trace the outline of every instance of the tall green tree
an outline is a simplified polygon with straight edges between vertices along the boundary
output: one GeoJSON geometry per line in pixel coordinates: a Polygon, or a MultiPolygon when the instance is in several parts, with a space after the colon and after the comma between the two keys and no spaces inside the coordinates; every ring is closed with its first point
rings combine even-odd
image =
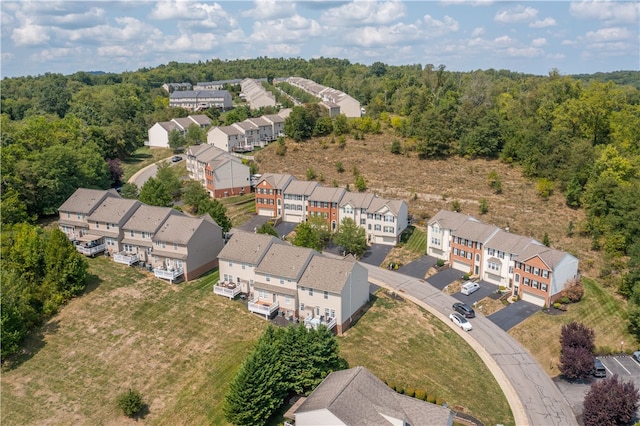
{"type": "Polygon", "coordinates": [[[140,190],[140,193],[138,199],[145,204],[153,206],[170,207],[173,205],[173,200],[172,195],[164,185],[157,179],[151,176],[143,185],[140,190]]]}
{"type": "Polygon", "coordinates": [[[226,208],[222,203],[217,200],[213,199],[207,199],[201,201],[198,205],[197,214],[202,215],[208,213],[215,222],[222,228],[223,232],[228,232],[232,226],[232,221],[228,218],[226,208]]]}
{"type": "Polygon", "coordinates": [[[181,132],[176,129],[174,129],[169,132],[168,139],[168,144],[171,149],[175,152],[185,145],[185,138],[181,133],[181,132]]]}
{"type": "Polygon", "coordinates": [[[300,142],[309,138],[313,135],[313,131],[315,126],[315,119],[311,113],[309,112],[307,108],[300,106],[294,106],[289,116],[285,119],[284,128],[286,135],[298,142],[300,142]]]}
{"type": "Polygon", "coordinates": [[[296,227],[295,232],[295,236],[292,241],[293,246],[297,246],[311,248],[318,251],[322,251],[323,246],[322,245],[318,231],[311,223],[307,222],[302,222],[296,227]]]}
{"type": "Polygon", "coordinates": [[[338,231],[334,234],[333,241],[347,252],[356,256],[361,256],[366,250],[367,246],[366,237],[366,233],[364,229],[356,224],[354,220],[350,218],[345,218],[340,224],[338,231]]]}

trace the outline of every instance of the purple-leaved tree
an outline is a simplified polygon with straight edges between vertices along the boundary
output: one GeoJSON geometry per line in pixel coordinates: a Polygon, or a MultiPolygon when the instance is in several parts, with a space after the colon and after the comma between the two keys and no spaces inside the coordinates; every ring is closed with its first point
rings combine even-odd
{"type": "Polygon", "coordinates": [[[638,390],[632,382],[624,382],[619,379],[617,375],[612,375],[614,376],[595,382],[587,393],[584,400],[583,419],[585,426],[614,426],[631,424],[634,420],[640,398],[638,390]]]}

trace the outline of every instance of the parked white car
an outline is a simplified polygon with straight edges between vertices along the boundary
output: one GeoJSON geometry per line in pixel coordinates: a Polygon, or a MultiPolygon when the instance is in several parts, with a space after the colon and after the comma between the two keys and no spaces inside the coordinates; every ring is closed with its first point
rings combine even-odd
{"type": "Polygon", "coordinates": [[[449,316],[450,320],[456,325],[463,329],[465,331],[471,331],[473,327],[471,323],[459,314],[457,313],[451,313],[449,316]]]}
{"type": "Polygon", "coordinates": [[[467,281],[466,283],[462,285],[461,289],[461,293],[465,295],[469,295],[478,290],[480,286],[479,285],[478,283],[470,281],[467,281]]]}

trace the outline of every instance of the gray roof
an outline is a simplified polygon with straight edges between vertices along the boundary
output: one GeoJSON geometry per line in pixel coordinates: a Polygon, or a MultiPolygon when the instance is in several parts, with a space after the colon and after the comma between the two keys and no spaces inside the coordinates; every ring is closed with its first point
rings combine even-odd
{"type": "Polygon", "coordinates": [[[163,122],[159,122],[156,124],[158,124],[168,132],[170,132],[178,127],[178,126],[175,122],[171,121],[167,121],[163,122]]]}
{"type": "Polygon", "coordinates": [[[201,154],[211,149],[216,147],[207,143],[202,143],[204,144],[190,146],[187,150],[187,155],[197,157],[201,154]]]}
{"type": "Polygon", "coordinates": [[[143,204],[132,215],[123,226],[123,229],[128,230],[132,230],[146,232],[155,233],[157,230],[168,217],[173,214],[182,215],[182,213],[174,209],[167,207],[163,207],[151,206],[143,204]]]}
{"type": "Polygon", "coordinates": [[[340,203],[340,207],[347,205],[347,204],[354,208],[363,209],[361,208],[368,209],[371,203],[375,196],[370,193],[364,193],[347,191],[343,197],[340,203]]]}
{"type": "Polygon", "coordinates": [[[476,222],[480,222],[479,220],[469,215],[461,214],[461,213],[444,210],[440,210],[435,216],[428,221],[428,224],[431,225],[434,223],[439,223],[440,228],[444,229],[455,230],[468,220],[471,220],[476,222]]]}
{"type": "Polygon", "coordinates": [[[301,275],[313,255],[319,255],[319,253],[312,249],[282,244],[272,244],[263,258],[257,265],[255,271],[258,273],[297,280],[301,275]]]}
{"type": "Polygon", "coordinates": [[[296,297],[297,293],[297,289],[291,288],[287,288],[282,286],[274,285],[258,282],[254,282],[254,289],[260,289],[265,290],[271,293],[282,294],[296,297]]]}
{"type": "Polygon", "coordinates": [[[336,259],[323,256],[313,256],[313,257],[304,271],[302,276],[298,282],[300,286],[309,287],[318,290],[339,294],[348,282],[350,278],[350,274],[353,270],[356,260],[351,256],[344,259],[336,259]]]}
{"type": "Polygon", "coordinates": [[[257,126],[270,126],[273,124],[272,123],[268,121],[263,117],[262,116],[260,117],[250,118],[246,120],[251,122],[257,126]]]}
{"type": "Polygon", "coordinates": [[[175,91],[170,94],[170,99],[191,98],[218,98],[228,96],[230,95],[228,91],[224,90],[202,90],[198,91],[188,90],[183,91],[175,91]]]}
{"type": "Polygon", "coordinates": [[[295,180],[295,179],[292,175],[286,174],[264,173],[258,182],[257,186],[263,181],[267,181],[273,188],[282,190],[286,188],[290,181],[295,180]]]}
{"type": "Polygon", "coordinates": [[[532,240],[532,239],[505,231],[501,229],[485,242],[485,248],[492,248],[501,251],[505,253],[516,254],[520,253],[532,240]]]}
{"type": "Polygon", "coordinates": [[[203,114],[198,114],[194,115],[190,115],[189,118],[198,124],[202,126],[207,126],[211,124],[211,119],[207,116],[203,114]]]}
{"type": "Polygon", "coordinates": [[[59,211],[79,213],[87,214],[91,214],[93,211],[104,198],[109,197],[120,198],[120,196],[114,189],[106,190],[99,190],[93,189],[79,188],[59,207],[59,211]]]}
{"type": "Polygon", "coordinates": [[[254,130],[258,129],[258,126],[253,123],[249,121],[245,120],[246,121],[234,123],[233,126],[245,130],[254,130]]]}
{"type": "Polygon", "coordinates": [[[285,194],[300,195],[310,195],[319,184],[318,182],[312,181],[308,181],[292,180],[286,188],[284,192],[285,194]]]}
{"type": "Polygon", "coordinates": [[[227,135],[239,135],[244,134],[237,127],[231,126],[222,126],[218,127],[213,127],[207,132],[209,133],[213,132],[216,129],[218,129],[227,135]]]}
{"type": "Polygon", "coordinates": [[[143,204],[137,200],[129,199],[108,197],[102,201],[89,217],[88,220],[98,222],[119,224],[119,226],[123,225],[122,221],[127,218],[143,204]]]}
{"type": "Polygon", "coordinates": [[[309,197],[309,201],[318,201],[334,203],[339,203],[343,197],[346,192],[346,190],[342,188],[327,187],[317,186],[309,197]]]}
{"type": "Polygon", "coordinates": [[[453,420],[453,413],[447,408],[396,393],[364,367],[357,367],[349,369],[330,373],[305,400],[295,412],[295,414],[327,409],[345,424],[352,426],[366,426],[389,425],[393,424],[387,417],[400,420],[405,424],[434,426],[439,425],[451,425],[453,420]]]}
{"type": "Polygon", "coordinates": [[[198,217],[191,217],[183,215],[170,215],[167,219],[156,233],[153,240],[162,241],[184,245],[187,245],[191,238],[202,229],[206,229],[207,226],[205,222],[212,224],[221,231],[218,237],[222,238],[222,233],[221,229],[209,215],[205,214],[204,216],[198,217]]]}
{"type": "Polygon", "coordinates": [[[500,229],[495,226],[469,220],[460,225],[457,229],[452,232],[453,235],[465,239],[484,243],[490,237],[500,229]]]}
{"type": "Polygon", "coordinates": [[[542,261],[553,271],[558,263],[566,256],[572,256],[565,252],[545,246],[537,241],[533,240],[516,256],[515,261],[524,262],[538,255],[542,261]]]}
{"type": "Polygon", "coordinates": [[[270,114],[268,115],[264,115],[263,117],[268,120],[274,123],[284,123],[285,119],[281,116],[276,114],[270,114]]]}
{"type": "Polygon", "coordinates": [[[257,265],[272,244],[286,244],[279,239],[271,235],[251,233],[238,230],[234,230],[233,234],[221,251],[218,257],[223,260],[245,263],[251,265],[257,265]]]}
{"type": "Polygon", "coordinates": [[[386,207],[397,216],[400,212],[402,206],[405,202],[401,200],[392,200],[375,197],[372,200],[368,209],[372,213],[378,212],[386,207]]]}
{"type": "Polygon", "coordinates": [[[197,124],[189,118],[187,117],[184,117],[180,118],[176,118],[172,119],[172,121],[178,124],[182,129],[186,130],[188,129],[190,125],[197,124]]]}

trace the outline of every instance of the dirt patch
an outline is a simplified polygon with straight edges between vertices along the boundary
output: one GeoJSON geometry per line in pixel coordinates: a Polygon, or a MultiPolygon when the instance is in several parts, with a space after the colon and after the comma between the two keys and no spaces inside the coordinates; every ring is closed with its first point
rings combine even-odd
{"type": "Polygon", "coordinates": [[[463,280],[457,280],[447,285],[443,290],[444,293],[450,295],[457,293],[461,290],[461,285],[462,287],[463,280]]]}
{"type": "Polygon", "coordinates": [[[485,297],[476,303],[475,310],[480,312],[486,316],[488,316],[496,312],[505,307],[504,303],[500,300],[496,300],[489,297],[485,297]]]}

